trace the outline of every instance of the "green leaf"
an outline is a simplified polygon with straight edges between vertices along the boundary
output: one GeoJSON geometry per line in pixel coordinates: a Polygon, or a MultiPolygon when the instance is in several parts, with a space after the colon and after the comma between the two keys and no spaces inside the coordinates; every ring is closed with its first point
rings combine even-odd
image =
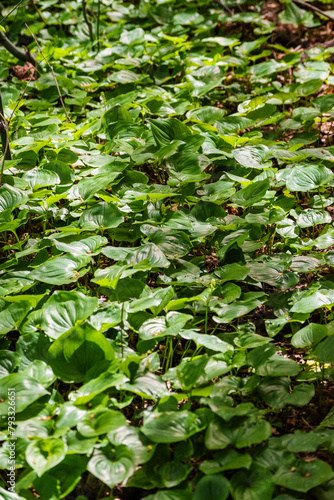
{"type": "Polygon", "coordinates": [[[147,398],[155,400],[164,396],[168,395],[168,391],[165,384],[155,375],[152,373],[147,373],[147,374],[137,377],[131,382],[126,382],[122,385],[122,389],[135,393],[144,398],[147,398]]]}
{"type": "Polygon", "coordinates": [[[111,365],[109,369],[96,378],[93,378],[83,385],[77,391],[70,393],[69,398],[77,405],[82,405],[86,404],[99,394],[109,388],[117,386],[117,388],[129,380],[122,374],[113,372],[118,364],[118,362],[116,366],[111,365]]]}
{"type": "Polygon", "coordinates": [[[297,301],[290,310],[291,312],[302,313],[310,313],[319,308],[324,306],[331,307],[334,303],[334,293],[332,290],[328,290],[322,289],[324,290],[318,290],[312,294],[297,301]]]}
{"type": "Polygon", "coordinates": [[[16,352],[21,356],[20,370],[22,370],[29,366],[34,360],[39,360],[46,361],[48,353],[48,348],[50,347],[51,343],[50,339],[42,332],[32,332],[34,333],[25,334],[19,338],[16,344],[16,352]]]}
{"type": "Polygon", "coordinates": [[[229,489],[230,485],[226,478],[221,476],[209,475],[211,476],[206,476],[200,479],[196,486],[193,498],[195,500],[201,500],[204,498],[208,500],[226,500],[229,494],[229,489]]]}
{"type": "Polygon", "coordinates": [[[4,500],[26,500],[26,498],[18,495],[17,493],[8,490],[8,488],[5,489],[0,486],[0,493],[3,499],[4,500]]]}
{"type": "Polygon", "coordinates": [[[161,443],[172,443],[182,441],[199,432],[206,426],[202,424],[195,413],[191,413],[187,411],[179,411],[175,412],[155,413],[147,416],[141,429],[146,436],[154,442],[161,443]]]}
{"type": "Polygon", "coordinates": [[[50,393],[43,387],[43,385],[36,380],[22,373],[13,373],[1,379],[0,394],[0,411],[2,415],[7,415],[9,411],[12,412],[20,412],[42,396],[50,393]],[[14,396],[15,406],[14,411],[10,404],[10,402],[14,396]],[[16,394],[13,394],[14,390],[16,394]]]}
{"type": "Polygon", "coordinates": [[[8,375],[15,370],[15,369],[20,363],[20,357],[18,353],[16,352],[11,351],[7,350],[0,350],[0,378],[2,378],[8,375]]]}
{"type": "Polygon", "coordinates": [[[302,366],[294,361],[294,360],[277,355],[273,355],[275,356],[270,357],[267,361],[256,369],[256,373],[261,376],[295,376],[302,370],[302,366]]]}
{"type": "Polygon", "coordinates": [[[170,285],[169,287],[158,289],[155,291],[150,293],[150,295],[134,300],[131,304],[129,308],[129,312],[133,313],[144,310],[149,308],[152,312],[155,315],[159,314],[170,301],[174,295],[174,290],[170,285]]]}
{"type": "Polygon", "coordinates": [[[191,247],[190,241],[188,236],[184,232],[180,231],[174,231],[158,230],[149,236],[155,245],[165,254],[167,258],[172,259],[180,258],[188,253],[191,247]]]}
{"type": "Polygon", "coordinates": [[[64,459],[67,449],[65,443],[60,439],[54,438],[44,439],[40,438],[31,442],[27,448],[26,453],[26,460],[32,468],[39,476],[59,463],[64,459]]]}
{"type": "Polygon", "coordinates": [[[317,165],[297,165],[291,169],[286,180],[286,186],[288,190],[293,191],[299,191],[303,192],[310,191],[319,187],[324,184],[326,184],[333,179],[334,175],[331,170],[323,166],[317,165]]]}
{"type": "Polygon", "coordinates": [[[126,425],[108,433],[108,438],[110,443],[114,445],[125,445],[133,451],[135,457],[136,463],[142,464],[148,462],[152,457],[156,449],[156,445],[152,444],[143,434],[139,428],[133,427],[126,425]]]}
{"type": "Polygon", "coordinates": [[[268,168],[272,165],[271,161],[266,161],[266,155],[268,154],[266,148],[263,146],[251,147],[248,146],[234,150],[232,153],[237,162],[247,168],[251,168],[260,169],[268,168]]]}
{"type": "Polygon", "coordinates": [[[10,209],[11,210],[21,205],[27,200],[27,196],[19,189],[13,187],[7,184],[3,184],[0,188],[0,212],[10,209]]]}
{"type": "Polygon", "coordinates": [[[191,330],[183,329],[185,330],[180,330],[179,335],[183,338],[189,340],[193,340],[197,345],[205,347],[213,351],[220,352],[224,353],[234,348],[228,343],[215,336],[211,335],[207,335],[191,330]]]}
{"type": "Polygon", "coordinates": [[[0,334],[3,335],[13,330],[18,330],[22,322],[31,308],[32,308],[30,301],[21,300],[17,303],[13,303],[4,308],[0,313],[0,334]]]}
{"type": "Polygon", "coordinates": [[[112,489],[117,484],[123,482],[130,476],[131,476],[135,469],[135,462],[134,455],[131,449],[124,445],[114,446],[109,445],[99,449],[95,449],[92,457],[89,461],[87,467],[88,471],[112,489]]]}
{"type": "Polygon", "coordinates": [[[61,380],[69,382],[82,382],[90,378],[93,373],[97,376],[108,367],[107,366],[114,357],[114,353],[110,344],[104,336],[87,323],[76,326],[60,336],[50,347],[48,353],[49,361],[55,373],[61,380]]]}
{"type": "Polygon", "coordinates": [[[78,321],[82,321],[88,317],[97,309],[98,303],[97,298],[85,296],[81,292],[73,291],[62,291],[56,290],[48,301],[44,305],[42,309],[42,322],[41,327],[49,337],[55,339],[65,332],[75,326],[78,321]]]}
{"type": "Polygon", "coordinates": [[[36,189],[47,186],[52,186],[61,183],[60,179],[57,173],[39,167],[35,167],[24,174],[23,178],[31,188],[36,189]]]}
{"type": "Polygon", "coordinates": [[[192,468],[191,464],[184,464],[178,461],[174,460],[174,461],[165,462],[159,469],[159,474],[161,478],[162,483],[164,487],[171,488],[178,485],[186,479],[192,468]]]}
{"type": "Polygon", "coordinates": [[[78,184],[73,187],[73,193],[78,192],[79,196],[85,201],[92,199],[98,192],[107,189],[120,174],[119,172],[111,172],[105,173],[97,174],[92,177],[88,177],[81,180],[78,184]]]}
{"type": "Polygon", "coordinates": [[[249,207],[263,200],[264,197],[267,192],[270,183],[268,179],[264,179],[266,180],[258,181],[254,182],[248,186],[240,190],[232,197],[232,201],[234,205],[245,207],[249,207]]]}
{"type": "Polygon", "coordinates": [[[313,323],[310,323],[305,327],[301,329],[296,333],[292,336],[291,343],[295,348],[302,348],[312,346],[312,344],[317,344],[326,337],[328,333],[327,326],[313,323]]]}
{"type": "Polygon", "coordinates": [[[260,443],[268,438],[271,434],[271,427],[269,423],[263,420],[254,421],[247,419],[243,422],[238,424],[233,420],[227,423],[216,417],[208,426],[205,437],[205,444],[208,449],[223,449],[232,444],[238,448],[250,447],[251,445],[260,443]]]}
{"type": "Polygon", "coordinates": [[[250,268],[248,266],[235,263],[232,264],[228,264],[223,267],[219,267],[215,269],[214,273],[220,278],[222,283],[229,281],[240,281],[244,280],[247,276],[249,272],[250,268]]]}
{"type": "Polygon", "coordinates": [[[253,466],[250,471],[242,471],[238,472],[232,477],[231,484],[231,491],[234,500],[271,500],[274,488],[274,486],[271,473],[267,470],[261,467],[253,466]]]}
{"type": "Polygon", "coordinates": [[[78,255],[73,257],[65,255],[66,256],[55,257],[38,267],[28,275],[29,278],[46,283],[56,285],[61,285],[74,283],[87,272],[87,269],[81,269],[85,266],[88,265],[91,259],[90,255],[78,255]]]}
{"type": "Polygon", "coordinates": [[[123,221],[122,213],[116,208],[113,204],[104,202],[100,202],[95,204],[92,208],[85,210],[80,217],[79,222],[82,229],[86,230],[93,231],[99,228],[115,228],[119,226],[123,221]]]}
{"type": "Polygon", "coordinates": [[[81,435],[89,438],[94,437],[104,434],[117,429],[125,425],[126,425],[126,420],[122,413],[118,411],[111,410],[103,407],[100,407],[85,417],[78,423],[77,427],[78,431],[81,435]]]}
{"type": "Polygon", "coordinates": [[[187,118],[191,120],[197,120],[205,123],[212,124],[219,120],[226,114],[226,110],[222,109],[212,106],[204,106],[206,107],[197,108],[192,110],[187,113],[187,118]]]}
{"type": "Polygon", "coordinates": [[[54,238],[54,243],[56,248],[61,251],[70,253],[73,255],[97,255],[105,244],[109,241],[104,237],[97,235],[87,237],[79,235],[62,235],[65,237],[59,238],[54,238]]]}
{"type": "Polygon", "coordinates": [[[287,404],[300,407],[307,405],[314,395],[314,388],[312,385],[304,384],[300,384],[291,389],[289,378],[268,378],[259,384],[258,390],[265,403],[276,409],[282,408],[287,404]]]}
{"type": "Polygon", "coordinates": [[[249,469],[252,462],[252,458],[248,453],[244,454],[239,453],[232,449],[230,450],[219,451],[214,454],[213,460],[205,460],[200,464],[199,469],[205,474],[216,474],[222,471],[229,470],[240,469],[244,468],[249,469]]]}
{"type": "Polygon", "coordinates": [[[273,483],[295,491],[305,493],[311,489],[331,479],[333,475],[332,468],[326,463],[320,460],[316,460],[305,462],[302,460],[298,460],[293,465],[293,467],[288,467],[284,466],[280,467],[273,477],[273,483]]]}
{"type": "Polygon", "coordinates": [[[334,363],[334,335],[331,335],[320,343],[321,344],[318,344],[313,353],[319,363],[334,363]]]}

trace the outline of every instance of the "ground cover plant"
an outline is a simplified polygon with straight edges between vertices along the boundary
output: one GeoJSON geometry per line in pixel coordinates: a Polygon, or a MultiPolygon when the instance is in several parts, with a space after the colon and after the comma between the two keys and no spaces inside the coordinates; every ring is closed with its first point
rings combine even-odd
{"type": "Polygon", "coordinates": [[[44,0],[1,3],[0,71],[2,159],[0,197],[0,416],[0,498],[11,500],[105,499],[188,500],[330,500],[334,498],[333,455],[334,301],[333,146],[334,86],[332,34],[334,13],[327,2],[226,1],[221,3],[207,0],[73,1],[44,0]],[[11,443],[15,435],[15,488],[10,489],[11,443]],[[8,424],[15,394],[15,428],[8,424]]]}

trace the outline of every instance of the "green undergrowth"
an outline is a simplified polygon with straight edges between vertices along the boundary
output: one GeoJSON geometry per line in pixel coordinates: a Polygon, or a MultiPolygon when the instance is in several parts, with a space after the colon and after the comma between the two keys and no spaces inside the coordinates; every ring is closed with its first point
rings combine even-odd
{"type": "Polygon", "coordinates": [[[159,500],[331,500],[334,496],[333,462],[334,294],[334,228],[332,223],[334,147],[332,143],[334,110],[332,48],[323,45],[298,48],[299,40],[282,46],[275,37],[277,27],[303,35],[318,29],[325,20],[291,2],[279,5],[278,21],[269,21],[258,2],[226,2],[227,9],[208,0],[120,2],[105,0],[100,3],[99,36],[96,40],[97,2],[86,2],[94,36],[91,42],[80,1],[43,0],[19,6],[3,23],[15,44],[18,33],[28,35],[27,22],[55,73],[70,122],[62,107],[53,75],[32,41],[29,46],[39,62],[36,80],[20,81],[12,68],[19,62],[0,46],[2,98],[7,119],[13,114],[8,131],[13,159],[5,161],[0,194],[0,328],[1,498],[8,500],[41,500],[108,498],[159,500]],[[8,422],[9,392],[16,390],[16,491],[10,492],[6,483],[10,456],[8,422]]]}

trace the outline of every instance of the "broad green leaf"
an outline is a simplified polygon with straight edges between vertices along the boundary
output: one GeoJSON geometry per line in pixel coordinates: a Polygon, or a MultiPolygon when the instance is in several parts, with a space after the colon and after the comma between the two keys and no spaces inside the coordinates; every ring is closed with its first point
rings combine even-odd
{"type": "Polygon", "coordinates": [[[118,387],[125,384],[129,379],[122,374],[118,373],[113,373],[115,367],[111,366],[108,370],[103,373],[98,377],[90,380],[78,389],[77,391],[70,393],[69,398],[72,401],[77,405],[81,405],[86,404],[90,401],[96,396],[107,389],[111,387],[118,387]]]}
{"type": "Polygon", "coordinates": [[[142,340],[150,340],[148,339],[163,337],[169,335],[178,335],[180,331],[185,325],[188,321],[192,319],[192,316],[185,314],[173,312],[169,312],[165,317],[158,316],[160,317],[153,318],[143,322],[139,329],[139,335],[142,340]]]}
{"type": "Polygon", "coordinates": [[[143,434],[139,428],[128,426],[126,425],[108,433],[108,438],[110,443],[114,445],[125,445],[133,451],[135,458],[136,462],[142,464],[148,462],[152,457],[154,453],[156,446],[149,441],[143,434]]]}
{"type": "Polygon", "coordinates": [[[222,283],[229,281],[241,281],[245,279],[249,273],[250,268],[246,265],[242,265],[237,263],[229,264],[222,267],[216,268],[214,272],[220,278],[222,283]]]}
{"type": "Polygon", "coordinates": [[[245,207],[249,207],[263,200],[266,194],[270,184],[268,179],[265,180],[254,182],[250,185],[240,190],[232,197],[232,201],[234,205],[245,207]]]}
{"type": "Polygon", "coordinates": [[[11,351],[7,350],[0,350],[0,378],[2,378],[8,375],[15,370],[15,369],[20,363],[20,357],[18,353],[16,352],[11,351]]]}
{"type": "Polygon", "coordinates": [[[287,177],[286,182],[286,186],[288,190],[293,191],[299,191],[303,192],[310,191],[319,187],[324,184],[326,184],[333,179],[334,175],[327,167],[316,165],[298,165],[292,168],[287,177]]]}
{"type": "Polygon", "coordinates": [[[240,423],[236,423],[233,419],[227,423],[218,418],[209,423],[205,437],[205,444],[208,449],[223,449],[232,444],[233,445],[238,448],[250,447],[251,445],[260,443],[268,438],[271,434],[271,427],[269,423],[263,420],[254,421],[247,419],[240,423]]]}
{"type": "Polygon", "coordinates": [[[78,184],[73,187],[73,194],[78,192],[79,196],[85,201],[90,200],[100,191],[105,189],[109,187],[120,173],[118,172],[112,172],[106,173],[97,174],[92,177],[88,177],[81,180],[78,184]]]}
{"type": "Polygon", "coordinates": [[[63,252],[67,252],[73,255],[96,255],[100,252],[102,248],[108,241],[106,238],[98,235],[90,236],[87,237],[78,235],[65,236],[61,238],[56,238],[53,240],[56,248],[63,252]]]}
{"type": "Polygon", "coordinates": [[[108,365],[114,357],[114,353],[110,344],[104,336],[87,323],[76,326],[61,335],[50,347],[48,353],[48,359],[55,373],[61,380],[68,381],[82,382],[88,379],[94,375],[97,376],[106,369],[108,365]]]}
{"type": "Polygon", "coordinates": [[[331,335],[320,343],[321,344],[318,344],[313,353],[313,354],[316,358],[317,361],[321,363],[334,363],[334,335],[331,335]]]}
{"type": "Polygon", "coordinates": [[[21,336],[18,340],[16,346],[16,352],[21,356],[21,361],[19,371],[21,371],[28,367],[35,360],[39,360],[46,361],[48,354],[48,350],[51,344],[50,338],[41,332],[33,332],[21,336]]]}
{"type": "Polygon", "coordinates": [[[258,390],[265,403],[276,409],[282,408],[287,404],[300,407],[305,406],[308,404],[314,395],[314,388],[312,385],[304,384],[298,384],[292,388],[290,380],[287,378],[270,378],[268,377],[261,382],[258,388],[258,390]]]}
{"type": "Polygon", "coordinates": [[[188,253],[191,247],[190,241],[188,236],[184,232],[180,231],[166,231],[158,230],[149,236],[155,245],[165,254],[167,258],[172,259],[180,258],[188,253]]]}
{"type": "Polygon", "coordinates": [[[200,500],[204,498],[208,500],[226,500],[229,494],[229,483],[225,477],[216,475],[210,475],[204,477],[197,483],[193,498],[196,500],[200,500]]]}
{"type": "Polygon", "coordinates": [[[243,454],[239,453],[233,449],[229,450],[219,451],[214,454],[213,460],[206,460],[200,464],[199,469],[205,474],[216,474],[222,471],[229,470],[239,469],[244,468],[249,469],[252,462],[251,456],[247,453],[243,454]]]}
{"type": "Polygon", "coordinates": [[[332,290],[318,290],[310,295],[301,299],[295,303],[291,309],[291,312],[302,313],[310,313],[317,309],[321,307],[331,307],[334,303],[334,294],[332,290]]]}
{"type": "Polygon", "coordinates": [[[267,152],[264,146],[251,147],[247,146],[246,147],[235,149],[232,154],[238,163],[247,168],[253,168],[260,169],[269,168],[272,164],[270,160],[266,161],[267,152]]]}
{"type": "Polygon", "coordinates": [[[175,460],[173,461],[166,462],[159,468],[159,474],[161,478],[164,487],[171,488],[178,485],[186,479],[192,468],[191,464],[185,464],[181,462],[175,460]]]}
{"type": "Polygon", "coordinates": [[[55,339],[65,332],[75,326],[78,321],[82,321],[88,317],[97,309],[98,303],[97,298],[85,296],[81,292],[73,291],[58,291],[60,290],[54,292],[50,299],[45,303],[42,309],[42,322],[41,327],[49,337],[55,339]]]}
{"type": "Polygon", "coordinates": [[[166,257],[164,253],[158,246],[153,243],[148,243],[138,248],[133,250],[129,248],[129,251],[126,257],[126,260],[135,264],[136,264],[144,260],[148,259],[152,266],[153,267],[169,267],[170,263],[166,257]]]}
{"type": "Polygon", "coordinates": [[[293,335],[291,342],[294,347],[301,348],[312,346],[312,344],[317,344],[326,337],[328,333],[327,326],[325,325],[311,323],[306,326],[293,335]]]}
{"type": "Polygon", "coordinates": [[[206,427],[199,420],[196,414],[185,411],[158,413],[154,413],[147,416],[141,429],[146,436],[154,442],[159,443],[172,443],[182,441],[199,432],[206,427]]]}
{"type": "Polygon", "coordinates": [[[0,411],[2,415],[8,415],[8,412],[20,412],[42,396],[50,393],[43,387],[43,385],[36,380],[22,373],[13,373],[1,379],[0,394],[0,411]],[[15,409],[12,408],[9,403],[14,395],[15,401],[15,409]]]}
{"type": "Polygon", "coordinates": [[[61,285],[74,283],[87,272],[87,269],[81,269],[88,265],[91,259],[90,255],[83,255],[71,256],[63,255],[65,256],[55,257],[38,267],[29,274],[28,277],[35,280],[54,285],[61,285]]]}
{"type": "Polygon", "coordinates": [[[13,330],[18,330],[22,322],[31,308],[32,306],[30,301],[21,300],[17,303],[8,304],[0,313],[0,334],[3,335],[13,330]]]}
{"type": "Polygon", "coordinates": [[[0,188],[0,206],[1,212],[9,209],[13,209],[19,206],[24,203],[28,199],[24,192],[7,184],[3,184],[0,188]]]}
{"type": "Polygon", "coordinates": [[[163,397],[169,394],[165,384],[160,380],[159,380],[158,376],[152,373],[148,373],[141,376],[136,377],[132,382],[126,382],[121,385],[121,389],[135,393],[144,398],[147,398],[155,400],[163,397]]]}
{"type": "Polygon", "coordinates": [[[109,432],[118,429],[126,424],[126,420],[122,413],[118,411],[110,410],[106,408],[99,407],[96,411],[92,411],[89,415],[86,416],[78,423],[77,428],[80,434],[84,436],[89,438],[98,436],[109,432]]]}
{"type": "Polygon", "coordinates": [[[124,481],[130,476],[131,476],[135,469],[135,458],[131,449],[124,445],[114,446],[108,445],[103,448],[95,449],[92,457],[89,461],[87,467],[88,471],[112,489],[115,485],[124,481]]]}
{"type": "Polygon", "coordinates": [[[67,450],[66,445],[62,439],[52,438],[47,439],[38,439],[31,442],[26,451],[26,460],[35,472],[40,476],[45,472],[61,462],[64,458],[67,450]]]}
{"type": "Polygon", "coordinates": [[[261,376],[273,376],[277,377],[282,376],[295,376],[302,370],[302,366],[291,359],[277,355],[274,355],[256,369],[256,373],[261,376]]]}
{"type": "Polygon", "coordinates": [[[226,114],[226,110],[211,106],[205,106],[205,107],[193,109],[187,113],[187,118],[191,120],[197,120],[206,123],[212,124],[219,120],[226,114]]]}
{"type": "Polygon", "coordinates": [[[138,299],[133,301],[129,307],[129,312],[133,313],[144,310],[149,308],[152,312],[155,315],[159,314],[170,301],[174,295],[174,291],[172,287],[161,288],[151,293],[149,295],[138,299]]]}
{"type": "Polygon", "coordinates": [[[333,475],[332,469],[329,464],[319,460],[309,461],[297,460],[292,468],[284,466],[280,467],[273,477],[274,484],[286,487],[295,491],[306,493],[311,489],[329,480],[333,475]]]}
{"type": "Polygon", "coordinates": [[[192,340],[198,345],[203,346],[211,350],[216,352],[220,352],[224,353],[225,352],[233,349],[233,347],[228,343],[222,340],[214,335],[207,335],[191,330],[183,329],[185,330],[180,330],[179,335],[183,338],[188,340],[192,340]]]}
{"type": "Polygon", "coordinates": [[[213,309],[216,314],[213,318],[215,322],[220,323],[228,323],[237,317],[243,316],[251,311],[261,304],[261,300],[264,296],[264,294],[260,292],[250,292],[241,295],[240,300],[238,300],[229,304],[220,304],[214,307],[213,309]]]}
{"type": "Polygon", "coordinates": [[[80,226],[85,230],[93,231],[99,228],[115,228],[119,226],[123,221],[122,213],[116,208],[113,204],[104,202],[100,202],[95,204],[92,208],[85,210],[82,214],[79,220],[80,226]]]}
{"type": "Polygon", "coordinates": [[[24,174],[23,178],[31,188],[36,189],[40,187],[51,186],[58,184],[61,182],[59,177],[57,173],[39,167],[33,168],[35,169],[30,170],[24,174]]]}
{"type": "Polygon", "coordinates": [[[231,491],[234,500],[271,500],[274,488],[274,485],[272,481],[272,476],[269,470],[261,467],[254,466],[248,471],[239,471],[231,478],[231,491]]]}

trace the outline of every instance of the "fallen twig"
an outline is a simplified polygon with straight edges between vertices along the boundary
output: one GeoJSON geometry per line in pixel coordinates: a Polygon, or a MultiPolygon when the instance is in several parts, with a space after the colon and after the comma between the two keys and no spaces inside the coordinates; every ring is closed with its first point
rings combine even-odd
{"type": "Polygon", "coordinates": [[[317,14],[327,18],[333,21],[334,21],[334,17],[331,16],[317,7],[302,0],[292,0],[296,3],[302,6],[307,9],[314,11],[317,14]]]}
{"type": "Polygon", "coordinates": [[[8,14],[1,19],[0,24],[1,25],[5,19],[6,20],[9,17],[24,0],[20,0],[10,11],[8,14]]]}
{"type": "Polygon", "coordinates": [[[28,51],[22,51],[11,42],[4,33],[0,31],[0,43],[15,57],[23,62],[29,62],[35,66],[36,66],[36,61],[34,56],[28,51]]]}
{"type": "Polygon", "coordinates": [[[87,13],[86,0],[82,0],[83,15],[89,31],[89,35],[92,42],[94,41],[94,36],[92,27],[92,23],[89,19],[87,15],[87,13]]]}
{"type": "Polygon", "coordinates": [[[39,51],[42,56],[44,60],[51,70],[54,80],[56,84],[59,96],[63,109],[68,120],[68,121],[72,123],[72,121],[69,116],[62,98],[60,90],[57,79],[54,72],[53,68],[44,55],[40,46],[35,36],[32,32],[27,24],[25,24],[27,28],[33,37],[35,41],[39,51]]]}

